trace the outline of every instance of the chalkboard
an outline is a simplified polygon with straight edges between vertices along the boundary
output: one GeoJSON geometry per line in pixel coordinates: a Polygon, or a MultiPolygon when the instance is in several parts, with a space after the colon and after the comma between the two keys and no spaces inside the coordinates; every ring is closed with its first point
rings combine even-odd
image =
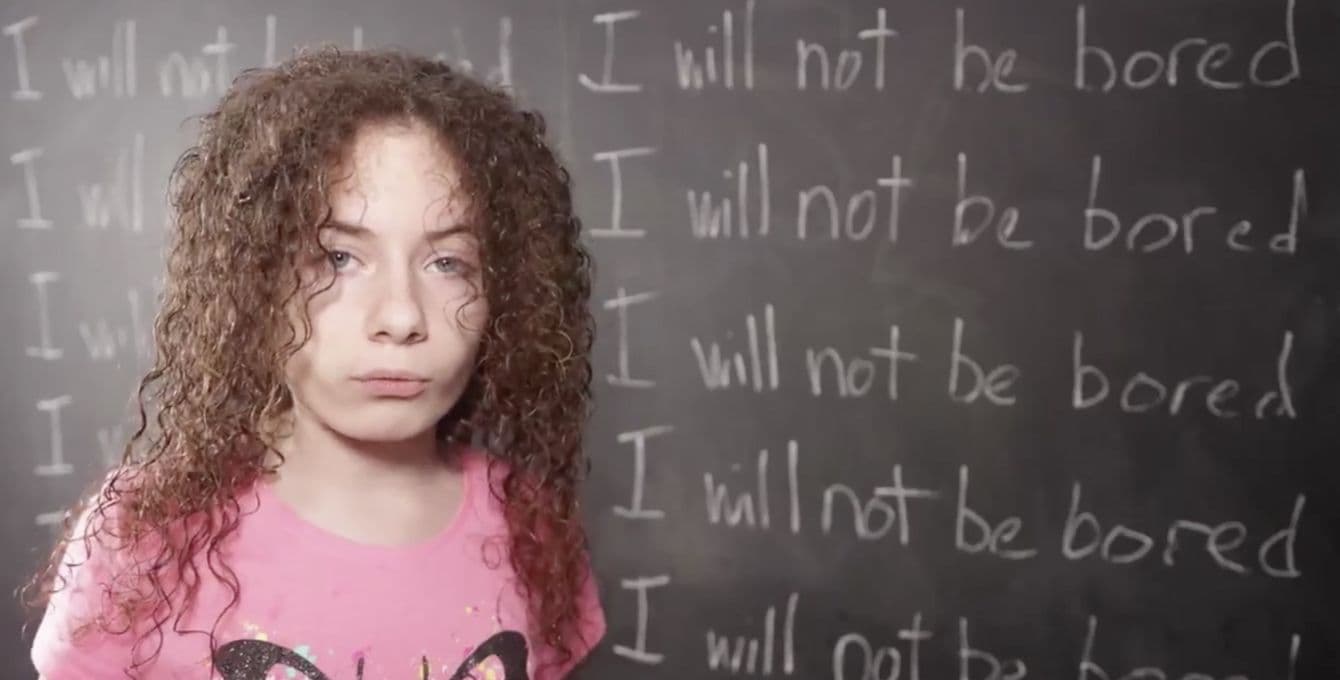
{"type": "MultiPolygon", "coordinates": [[[[3,482],[4,579],[16,587],[46,552],[57,513],[120,452],[133,383],[145,368],[166,218],[164,180],[194,129],[183,121],[208,107],[240,69],[281,60],[297,45],[398,46],[435,55],[514,88],[525,105],[541,109],[570,168],[596,268],[598,407],[587,438],[594,466],[584,505],[610,631],[587,670],[589,678],[797,677],[841,680],[1063,678],[1334,678],[1340,665],[1340,418],[1340,6],[1328,0],[1000,0],[625,2],[14,2],[0,10],[0,136],[9,165],[0,186],[3,482]]],[[[31,677],[17,611],[6,610],[0,676],[31,677]]]]}

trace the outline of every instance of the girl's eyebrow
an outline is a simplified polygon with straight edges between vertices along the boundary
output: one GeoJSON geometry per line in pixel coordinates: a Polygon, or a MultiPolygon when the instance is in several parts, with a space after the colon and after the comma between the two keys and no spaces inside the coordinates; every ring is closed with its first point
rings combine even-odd
{"type": "MultiPolygon", "coordinates": [[[[361,225],[347,223],[339,220],[331,219],[322,225],[322,230],[329,229],[359,239],[367,239],[375,236],[373,230],[361,225]]],[[[431,228],[424,231],[425,235],[430,243],[438,242],[457,234],[472,232],[468,224],[459,223],[446,227],[431,228]]]]}

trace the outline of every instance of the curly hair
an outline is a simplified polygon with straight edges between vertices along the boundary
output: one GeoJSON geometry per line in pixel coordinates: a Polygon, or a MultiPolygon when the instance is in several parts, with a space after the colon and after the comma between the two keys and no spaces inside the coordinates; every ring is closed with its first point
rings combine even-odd
{"type": "Polygon", "coordinates": [[[166,283],[154,324],[155,358],[137,389],[138,427],[126,443],[120,463],[64,515],[62,534],[45,565],[22,587],[24,603],[36,612],[48,603],[65,550],[77,537],[87,543],[102,534],[148,555],[135,577],[109,593],[125,630],[138,623],[130,670],[141,668],[140,649],[174,616],[174,631],[199,588],[198,556],[237,599],[240,585],[218,550],[240,521],[236,494],[266,473],[266,424],[293,407],[282,366],[310,338],[310,318],[296,330],[285,312],[303,289],[296,268],[320,246],[316,233],[330,217],[327,189],[358,128],[371,122],[414,121],[430,128],[459,168],[461,188],[470,198],[482,262],[482,291],[490,310],[470,384],[456,405],[436,425],[437,440],[487,442],[493,493],[505,510],[508,554],[519,592],[529,605],[530,633],[556,652],[556,664],[571,661],[577,613],[575,603],[587,574],[578,489],[588,471],[581,438],[590,411],[593,322],[588,308],[593,263],[580,241],[581,225],[572,208],[570,176],[546,142],[546,120],[537,112],[521,109],[506,91],[399,48],[351,52],[324,46],[299,52],[283,64],[241,72],[214,109],[200,117],[200,137],[174,163],[167,187],[175,224],[169,236],[166,283]]]}

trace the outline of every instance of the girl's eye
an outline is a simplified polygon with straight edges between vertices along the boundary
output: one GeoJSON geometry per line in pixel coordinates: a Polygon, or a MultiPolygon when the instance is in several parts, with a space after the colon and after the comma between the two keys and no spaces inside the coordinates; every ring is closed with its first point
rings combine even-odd
{"type": "Polygon", "coordinates": [[[459,259],[452,257],[442,257],[437,259],[433,262],[433,266],[441,273],[461,273],[465,268],[464,263],[459,259]]]}
{"type": "Polygon", "coordinates": [[[336,270],[341,269],[343,265],[348,263],[350,261],[351,257],[348,252],[339,250],[331,250],[328,254],[328,258],[330,262],[336,270]]]}

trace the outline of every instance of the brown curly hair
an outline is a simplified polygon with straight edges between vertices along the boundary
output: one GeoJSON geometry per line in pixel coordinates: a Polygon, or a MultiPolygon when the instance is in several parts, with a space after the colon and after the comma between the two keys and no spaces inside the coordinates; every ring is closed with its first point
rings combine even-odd
{"type": "Polygon", "coordinates": [[[175,613],[174,631],[201,584],[196,559],[203,551],[210,571],[228,586],[235,605],[240,586],[234,573],[220,562],[219,547],[239,523],[237,493],[266,473],[266,425],[292,407],[282,366],[311,336],[308,318],[299,333],[285,314],[303,286],[296,272],[304,259],[323,250],[316,235],[330,215],[327,195],[336,167],[361,125],[385,120],[426,123],[459,166],[462,189],[471,197],[482,265],[482,289],[490,311],[469,388],[436,428],[439,441],[486,442],[490,457],[496,495],[506,511],[508,556],[530,610],[531,633],[555,652],[558,665],[572,660],[578,598],[586,570],[586,536],[579,517],[579,484],[588,472],[581,439],[590,410],[590,352],[594,330],[588,306],[593,265],[580,240],[580,223],[573,211],[569,175],[547,143],[544,117],[519,107],[506,91],[462,74],[446,64],[397,49],[350,52],[325,46],[301,51],[277,67],[242,71],[214,109],[200,117],[200,137],[174,164],[167,189],[176,223],[170,235],[166,284],[154,328],[156,357],[137,388],[138,427],[125,446],[121,462],[64,516],[64,531],[43,568],[21,590],[31,614],[48,603],[60,563],[86,512],[90,518],[81,537],[85,546],[100,533],[151,554],[133,580],[111,593],[121,633],[138,623],[153,624],[136,637],[131,669],[140,669],[139,650],[175,613]]]}

